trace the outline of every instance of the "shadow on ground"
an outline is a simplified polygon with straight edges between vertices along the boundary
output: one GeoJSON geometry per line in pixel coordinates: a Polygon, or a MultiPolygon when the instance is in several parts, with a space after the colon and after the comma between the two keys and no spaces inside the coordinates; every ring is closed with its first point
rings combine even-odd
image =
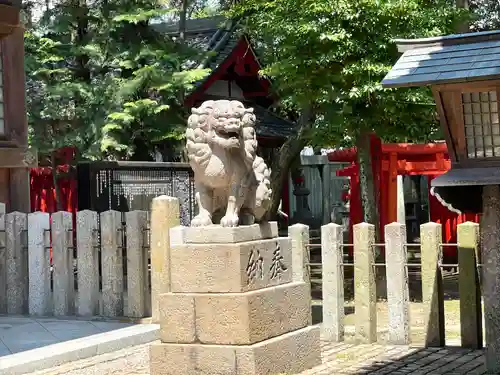
{"type": "MultiPolygon", "coordinates": [[[[345,374],[359,375],[363,374],[376,375],[388,374],[397,375],[413,373],[439,375],[437,374],[458,375],[479,375],[487,373],[484,363],[483,350],[472,350],[450,347],[444,348],[429,348],[415,349],[412,353],[398,357],[385,360],[374,360],[360,368],[354,369],[350,373],[347,369],[341,372],[345,374]]],[[[359,351],[351,353],[359,359],[359,351]]]]}

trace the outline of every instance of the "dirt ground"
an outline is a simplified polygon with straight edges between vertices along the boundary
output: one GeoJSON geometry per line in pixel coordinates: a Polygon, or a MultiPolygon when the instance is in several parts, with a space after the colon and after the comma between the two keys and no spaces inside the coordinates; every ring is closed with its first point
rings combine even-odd
{"type": "MultiPolygon", "coordinates": [[[[451,272],[443,272],[443,286],[445,317],[445,334],[447,339],[460,339],[460,312],[458,286],[458,274],[451,272]]],[[[422,292],[420,275],[417,271],[409,274],[410,306],[411,334],[412,344],[422,344],[424,340],[424,333],[423,326],[425,320],[422,302],[422,292]]],[[[377,278],[377,324],[379,335],[379,342],[383,344],[386,340],[388,322],[388,313],[386,295],[386,280],[382,277],[377,278]]],[[[345,313],[346,341],[349,341],[353,336],[353,331],[355,322],[354,317],[354,300],[353,279],[347,273],[345,276],[345,287],[344,291],[345,299],[345,313]]],[[[319,279],[314,276],[318,275],[317,270],[311,270],[312,282],[313,308],[313,323],[318,323],[322,321],[321,283],[319,279]]]]}

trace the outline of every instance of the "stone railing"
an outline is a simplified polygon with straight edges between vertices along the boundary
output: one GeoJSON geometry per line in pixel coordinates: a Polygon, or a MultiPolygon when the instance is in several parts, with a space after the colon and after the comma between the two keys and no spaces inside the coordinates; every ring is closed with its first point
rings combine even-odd
{"type": "Polygon", "coordinates": [[[444,301],[441,268],[446,267],[458,267],[461,342],[463,347],[478,348],[483,345],[480,281],[479,224],[469,222],[458,225],[458,244],[442,244],[441,224],[428,223],[421,226],[421,244],[410,244],[406,242],[406,225],[395,223],[387,225],[385,229],[385,240],[382,244],[375,241],[375,226],[365,223],[354,225],[354,244],[344,244],[342,227],[336,224],[328,224],[321,228],[321,244],[312,244],[309,240],[309,228],[305,225],[299,224],[289,227],[289,233],[293,241],[293,258],[296,264],[303,264],[300,269],[294,271],[298,277],[309,278],[309,267],[322,267],[322,284],[323,334],[326,340],[343,341],[345,332],[344,268],[354,267],[354,288],[355,338],[358,343],[372,343],[377,341],[377,318],[376,271],[378,267],[385,269],[388,315],[387,339],[390,344],[409,344],[411,331],[408,269],[419,270],[421,274],[422,292],[423,326],[425,346],[444,346],[445,341],[444,301]],[[443,264],[442,250],[444,246],[458,246],[458,264],[443,264]],[[321,263],[313,263],[309,262],[310,250],[315,247],[321,247],[321,263]],[[420,262],[409,262],[407,253],[416,249],[420,248],[420,262]],[[377,248],[384,248],[386,262],[377,264],[375,254],[377,248]],[[353,263],[346,263],[345,248],[353,248],[353,263]]]}
{"type": "MultiPolygon", "coordinates": [[[[86,210],[77,212],[75,224],[70,212],[58,212],[51,215],[40,212],[27,214],[18,212],[5,213],[5,206],[0,203],[0,314],[20,314],[64,316],[69,315],[120,317],[125,316],[135,318],[152,316],[154,323],[159,321],[159,296],[170,292],[171,276],[169,270],[170,247],[179,240],[171,237],[169,229],[180,225],[178,198],[163,196],[153,199],[152,212],[139,211],[126,212],[107,211],[100,214],[86,210]]],[[[310,267],[322,267],[321,273],[323,317],[323,336],[328,340],[343,341],[345,332],[344,269],[354,275],[355,335],[358,343],[369,343],[377,341],[377,273],[385,273],[388,314],[387,338],[390,344],[409,344],[411,328],[408,270],[419,270],[421,275],[424,318],[425,345],[430,346],[443,346],[445,342],[444,327],[444,303],[441,268],[455,266],[459,268],[460,321],[462,346],[473,348],[482,346],[482,320],[481,311],[479,243],[479,225],[471,223],[460,224],[458,231],[458,265],[442,264],[442,250],[445,245],[441,242],[441,224],[429,223],[421,226],[421,244],[407,244],[405,226],[396,223],[386,226],[384,243],[375,243],[375,226],[365,223],[354,226],[354,244],[344,244],[342,225],[330,224],[321,227],[321,244],[309,239],[309,227],[300,223],[289,227],[291,250],[289,254],[293,282],[305,282],[310,285],[310,267]],[[317,264],[310,261],[310,250],[314,247],[321,251],[321,263],[317,264]],[[420,246],[420,262],[408,261],[408,252],[417,250],[420,246]],[[386,261],[377,263],[375,252],[384,248],[386,261]],[[354,257],[345,257],[346,249],[352,250],[354,257]]]]}
{"type": "Polygon", "coordinates": [[[150,228],[149,213],[145,211],[131,211],[123,214],[117,211],[108,211],[101,213],[85,210],[76,213],[76,223],[73,223],[73,213],[59,212],[52,214],[37,212],[28,214],[17,212],[5,213],[5,205],[0,203],[0,314],[18,314],[67,316],[72,315],[88,316],[125,317],[137,318],[151,316],[151,291],[161,290],[163,254],[167,249],[169,228],[179,224],[179,203],[177,198],[163,196],[156,199],[153,208],[152,225],[157,227],[156,235],[149,236],[150,228]],[[155,242],[150,252],[150,240],[155,242]]]}

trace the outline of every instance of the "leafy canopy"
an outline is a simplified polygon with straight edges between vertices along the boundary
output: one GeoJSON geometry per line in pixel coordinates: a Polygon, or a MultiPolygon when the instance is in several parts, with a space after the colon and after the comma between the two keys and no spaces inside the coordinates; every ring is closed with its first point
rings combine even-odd
{"type": "Polygon", "coordinates": [[[452,0],[283,0],[277,1],[247,0],[234,7],[232,13],[246,18],[246,29],[251,35],[264,60],[263,74],[271,77],[280,95],[298,109],[312,104],[315,115],[315,127],[308,133],[309,143],[323,145],[337,145],[342,139],[356,138],[360,133],[373,130],[388,140],[407,139],[418,141],[435,137],[439,127],[436,121],[434,101],[427,89],[395,90],[381,88],[380,82],[399,57],[393,38],[417,38],[451,33],[466,16],[465,12],[457,10],[452,0]]]}
{"type": "Polygon", "coordinates": [[[63,146],[75,145],[85,157],[92,159],[132,159],[147,160],[156,144],[169,140],[173,148],[180,145],[179,141],[183,136],[185,114],[182,102],[182,93],[191,90],[194,84],[209,73],[204,69],[190,69],[184,65],[185,61],[200,59],[199,53],[166,35],[159,33],[152,24],[152,20],[171,14],[173,10],[164,8],[160,1],[152,0],[139,0],[81,1],[61,0],[52,8],[44,11],[40,20],[31,26],[26,35],[26,64],[28,91],[28,107],[31,143],[47,154],[63,146]]]}

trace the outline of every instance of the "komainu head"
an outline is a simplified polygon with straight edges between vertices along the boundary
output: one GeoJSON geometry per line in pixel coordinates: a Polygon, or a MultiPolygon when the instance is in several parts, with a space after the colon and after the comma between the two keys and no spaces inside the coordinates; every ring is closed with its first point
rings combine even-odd
{"type": "MultiPolygon", "coordinates": [[[[245,153],[245,160],[251,164],[255,158],[257,146],[256,134],[254,129],[256,118],[253,112],[253,108],[245,108],[241,102],[234,100],[211,100],[203,102],[201,106],[192,109],[192,113],[188,120],[188,128],[186,132],[188,154],[190,161],[195,157],[200,157],[201,145],[217,146],[227,149],[241,148],[245,153]]],[[[205,147],[205,152],[209,151],[205,147]]]]}

